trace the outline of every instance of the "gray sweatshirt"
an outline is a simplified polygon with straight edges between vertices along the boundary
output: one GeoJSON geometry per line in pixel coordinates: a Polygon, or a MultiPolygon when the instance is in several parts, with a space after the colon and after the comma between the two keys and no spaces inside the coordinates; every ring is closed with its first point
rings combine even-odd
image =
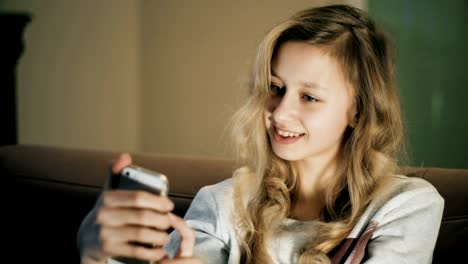
{"type": "MultiPolygon", "coordinates": [[[[338,246],[331,257],[332,263],[431,263],[433,253],[440,226],[444,203],[443,199],[432,185],[423,179],[403,176],[395,174],[390,188],[368,206],[358,222],[346,239],[338,246]]],[[[232,178],[216,184],[204,187],[198,192],[184,218],[195,231],[196,235],[195,254],[206,263],[227,263],[232,264],[240,262],[240,251],[234,227],[233,214],[234,209],[232,201],[233,185],[232,178]]],[[[268,252],[275,263],[296,263],[301,250],[312,235],[316,221],[302,221],[291,219],[285,219],[282,230],[268,242],[268,252]]],[[[78,235],[78,242],[81,252],[97,246],[97,228],[90,223],[95,208],[83,222],[78,235]]],[[[170,256],[174,255],[178,248],[180,237],[177,232],[172,232],[170,241],[165,248],[170,256]]],[[[111,260],[108,263],[118,263],[111,260]]]]}

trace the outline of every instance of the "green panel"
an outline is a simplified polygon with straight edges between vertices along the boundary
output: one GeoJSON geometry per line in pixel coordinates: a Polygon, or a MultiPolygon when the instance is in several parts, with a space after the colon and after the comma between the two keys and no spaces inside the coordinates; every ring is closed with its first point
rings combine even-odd
{"type": "Polygon", "coordinates": [[[417,1],[403,0],[385,1],[369,0],[369,12],[384,29],[389,33],[397,48],[397,77],[408,134],[408,149],[410,160],[410,165],[427,167],[468,168],[468,58],[468,1],[464,0],[442,1],[435,0],[427,1],[417,1]]]}

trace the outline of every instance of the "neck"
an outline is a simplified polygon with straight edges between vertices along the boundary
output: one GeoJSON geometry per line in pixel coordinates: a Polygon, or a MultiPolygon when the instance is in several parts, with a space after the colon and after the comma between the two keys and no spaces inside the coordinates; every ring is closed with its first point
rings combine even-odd
{"type": "Polygon", "coordinates": [[[309,220],[318,218],[323,207],[326,205],[323,197],[324,189],[323,181],[330,177],[334,177],[337,170],[337,165],[336,158],[331,158],[319,160],[317,159],[312,158],[294,162],[293,165],[296,169],[298,174],[298,187],[294,203],[291,214],[292,217],[301,220],[309,220]]]}

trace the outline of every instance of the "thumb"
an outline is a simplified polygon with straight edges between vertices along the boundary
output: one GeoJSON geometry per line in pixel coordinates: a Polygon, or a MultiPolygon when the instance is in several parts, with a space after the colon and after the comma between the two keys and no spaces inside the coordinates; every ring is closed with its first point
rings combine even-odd
{"type": "Polygon", "coordinates": [[[114,174],[118,174],[119,173],[126,167],[132,164],[132,159],[129,153],[122,153],[118,158],[113,164],[112,167],[112,171],[114,174]]]}

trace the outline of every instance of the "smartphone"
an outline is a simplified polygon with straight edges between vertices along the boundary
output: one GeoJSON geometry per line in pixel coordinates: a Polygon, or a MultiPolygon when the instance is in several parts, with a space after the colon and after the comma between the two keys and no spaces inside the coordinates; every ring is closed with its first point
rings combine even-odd
{"type": "Polygon", "coordinates": [[[115,175],[111,181],[112,189],[135,190],[140,190],[147,191],[154,194],[158,195],[167,196],[169,191],[168,178],[164,174],[154,171],[138,166],[134,165],[130,165],[122,170],[122,171],[119,175],[115,175]]]}
{"type": "MultiPolygon", "coordinates": [[[[167,196],[169,191],[168,178],[164,174],[134,165],[130,165],[122,170],[121,174],[113,175],[111,182],[111,189],[134,190],[140,190],[149,192],[158,195],[167,196]]],[[[107,263],[118,264],[151,264],[151,262],[123,257],[117,257],[109,259],[107,263]]],[[[153,248],[153,246],[148,244],[133,242],[134,245],[140,246],[148,248],[153,248]]]]}

